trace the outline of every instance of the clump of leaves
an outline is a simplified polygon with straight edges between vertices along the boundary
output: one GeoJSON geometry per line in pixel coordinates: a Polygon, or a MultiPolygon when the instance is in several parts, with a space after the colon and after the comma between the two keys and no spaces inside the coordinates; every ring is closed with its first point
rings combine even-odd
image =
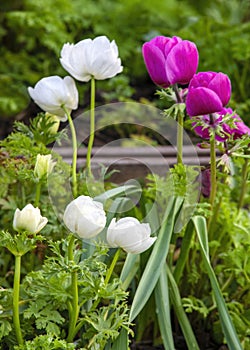
{"type": "MultiPolygon", "coordinates": [[[[67,254],[69,238],[58,241],[48,243],[49,251],[43,264],[39,270],[33,270],[24,277],[21,284],[21,298],[20,302],[21,324],[27,325],[22,328],[24,339],[28,340],[23,347],[15,347],[15,349],[29,349],[36,345],[38,349],[44,339],[46,345],[43,349],[53,349],[65,344],[65,349],[72,349],[71,345],[64,342],[67,335],[68,319],[68,308],[72,297],[70,292],[71,284],[71,272],[77,270],[78,278],[80,314],[78,322],[76,339],[79,347],[89,348],[93,345],[99,345],[102,349],[109,340],[113,341],[119,334],[120,330],[124,327],[128,330],[128,310],[126,302],[127,294],[121,287],[119,280],[115,278],[108,283],[105,282],[107,267],[105,260],[108,250],[97,247],[91,257],[83,258],[84,251],[79,244],[75,251],[74,262],[68,260],[67,254]]],[[[10,340],[13,334],[11,310],[11,287],[1,290],[0,304],[2,312],[0,320],[1,340],[3,345],[9,343],[10,349],[15,346],[15,337],[10,346],[10,340]]]]}

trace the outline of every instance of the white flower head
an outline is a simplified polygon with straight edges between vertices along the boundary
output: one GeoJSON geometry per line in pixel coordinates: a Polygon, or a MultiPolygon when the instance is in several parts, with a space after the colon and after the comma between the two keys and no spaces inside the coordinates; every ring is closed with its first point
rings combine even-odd
{"type": "Polygon", "coordinates": [[[69,73],[76,79],[80,81],[87,82],[93,77],[97,80],[104,80],[113,77],[122,71],[121,60],[118,56],[118,48],[114,40],[111,43],[106,36],[100,36],[93,39],[85,39],[75,44],[65,43],[62,49],[60,61],[65,70],[69,73]]]}
{"type": "Polygon", "coordinates": [[[78,91],[75,82],[73,78],[69,76],[62,78],[58,76],[49,76],[51,77],[46,77],[37,82],[34,88],[28,86],[28,91],[31,97],[38,106],[46,112],[53,114],[59,117],[61,121],[67,121],[67,116],[64,109],[65,108],[69,114],[78,107],[78,91]]]}
{"type": "Polygon", "coordinates": [[[50,154],[46,155],[42,155],[38,154],[36,160],[36,162],[34,170],[34,174],[36,178],[40,179],[44,177],[49,175],[52,171],[56,163],[52,161],[52,155],[50,154]]]}
{"type": "Polygon", "coordinates": [[[24,230],[29,232],[35,234],[39,232],[44,228],[48,221],[47,217],[42,217],[39,208],[35,208],[32,204],[28,204],[21,210],[17,208],[14,215],[13,224],[13,228],[17,231],[24,231],[24,230]]]}
{"type": "Polygon", "coordinates": [[[120,247],[124,249],[128,253],[137,254],[141,253],[149,248],[155,241],[157,237],[150,237],[151,231],[149,223],[140,223],[136,218],[132,217],[126,217],[117,221],[113,218],[107,230],[107,240],[110,247],[120,247]]]}
{"type": "Polygon", "coordinates": [[[90,197],[81,195],[71,202],[68,205],[65,210],[63,218],[64,222],[67,227],[71,232],[77,234],[81,238],[89,239],[98,235],[102,231],[105,226],[106,222],[106,215],[102,203],[95,201],[90,197]]]}

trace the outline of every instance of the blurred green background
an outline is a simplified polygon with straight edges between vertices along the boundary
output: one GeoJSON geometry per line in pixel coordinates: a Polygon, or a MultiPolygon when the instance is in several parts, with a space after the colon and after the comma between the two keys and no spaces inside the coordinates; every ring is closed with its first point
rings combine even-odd
{"type": "MultiPolygon", "coordinates": [[[[14,119],[22,119],[33,113],[34,107],[30,100],[27,90],[27,86],[34,86],[37,81],[43,77],[53,75],[68,76],[59,63],[60,50],[65,42],[75,43],[83,39],[100,35],[105,35],[117,43],[124,68],[123,73],[112,79],[98,83],[98,92],[97,96],[102,103],[119,100],[134,99],[138,100],[145,98],[151,100],[157,99],[155,95],[156,86],[150,81],[142,59],[141,47],[144,42],[157,35],[172,36],[176,35],[195,42],[200,53],[199,71],[210,70],[223,72],[229,75],[232,82],[233,93],[230,107],[235,108],[245,122],[250,125],[250,0],[208,0],[204,1],[190,0],[125,0],[53,0],[2,0],[0,4],[0,55],[1,59],[0,72],[0,105],[1,137],[14,119]]],[[[87,104],[89,84],[81,83],[80,87],[81,95],[81,105],[87,104]]]]}

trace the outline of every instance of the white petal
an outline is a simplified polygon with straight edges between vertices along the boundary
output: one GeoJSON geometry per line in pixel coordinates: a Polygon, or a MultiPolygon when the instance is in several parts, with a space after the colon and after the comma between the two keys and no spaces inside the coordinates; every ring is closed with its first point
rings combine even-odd
{"type": "Polygon", "coordinates": [[[152,246],[156,239],[156,237],[149,237],[149,238],[132,246],[122,247],[127,253],[138,254],[139,254],[145,251],[150,247],[152,246]]]}
{"type": "Polygon", "coordinates": [[[75,82],[71,77],[67,76],[64,78],[64,82],[66,87],[66,102],[65,106],[74,110],[75,109],[77,109],[78,105],[78,91],[75,82]]]}

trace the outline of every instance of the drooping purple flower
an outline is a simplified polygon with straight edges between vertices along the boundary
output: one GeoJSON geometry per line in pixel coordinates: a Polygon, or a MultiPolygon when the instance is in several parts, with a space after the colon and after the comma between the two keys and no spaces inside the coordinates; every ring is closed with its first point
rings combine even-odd
{"type": "Polygon", "coordinates": [[[236,113],[235,115],[231,116],[235,119],[234,124],[235,125],[233,128],[228,125],[229,124],[223,123],[222,127],[225,133],[233,136],[234,139],[241,138],[241,136],[245,135],[246,134],[250,135],[250,129],[242,120],[236,113]]]}
{"type": "Polygon", "coordinates": [[[207,198],[210,196],[211,188],[211,170],[208,168],[201,171],[201,192],[204,197],[207,198]]]}
{"type": "Polygon", "coordinates": [[[210,131],[212,128],[215,133],[215,139],[218,141],[223,142],[227,140],[231,135],[235,139],[240,137],[245,134],[250,134],[250,128],[246,125],[244,123],[238,115],[230,108],[223,108],[220,112],[209,115],[204,115],[198,118],[201,120],[197,120],[192,123],[195,133],[202,138],[206,140],[210,139],[210,131]],[[234,120],[229,121],[225,121],[224,118],[227,115],[234,120]]]}
{"type": "Polygon", "coordinates": [[[149,74],[152,80],[155,84],[165,88],[177,83],[183,85],[188,84],[197,70],[199,57],[197,48],[195,44],[187,40],[183,40],[180,38],[175,36],[171,38],[163,36],[158,36],[143,44],[142,51],[144,61],[149,74]]]}
{"type": "Polygon", "coordinates": [[[216,134],[216,130],[220,127],[223,117],[218,112],[217,114],[213,114],[212,118],[208,115],[204,115],[200,117],[203,125],[201,125],[197,122],[193,122],[192,124],[194,128],[193,129],[198,136],[205,140],[209,140],[210,138],[210,130],[214,129],[215,133],[215,139],[218,141],[223,142],[225,141],[227,137],[220,135],[216,134]]]}
{"type": "Polygon", "coordinates": [[[187,113],[192,116],[204,115],[219,112],[226,106],[230,99],[231,93],[231,83],[229,78],[226,74],[222,73],[210,72],[201,72],[194,75],[190,82],[186,102],[187,113]]]}

